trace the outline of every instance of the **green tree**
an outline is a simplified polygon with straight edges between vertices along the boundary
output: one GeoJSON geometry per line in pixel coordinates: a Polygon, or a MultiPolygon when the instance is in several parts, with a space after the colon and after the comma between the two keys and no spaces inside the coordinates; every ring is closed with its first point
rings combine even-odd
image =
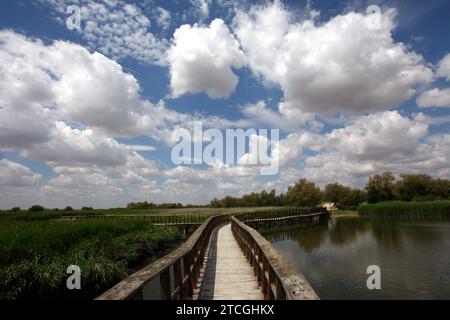
{"type": "Polygon", "coordinates": [[[351,190],[350,188],[342,185],[338,183],[331,183],[333,184],[328,184],[325,186],[324,195],[325,200],[334,204],[336,207],[341,208],[343,204],[343,201],[350,196],[351,190]]]}
{"type": "Polygon", "coordinates": [[[382,184],[381,201],[390,201],[395,199],[394,192],[395,178],[391,172],[384,172],[382,175],[382,184]]]}
{"type": "Polygon", "coordinates": [[[366,187],[368,199],[368,203],[374,203],[394,200],[394,190],[395,178],[391,172],[385,172],[381,175],[376,175],[369,177],[368,183],[366,187]]]}
{"type": "Polygon", "coordinates": [[[398,199],[403,201],[422,200],[434,200],[433,191],[433,180],[430,176],[422,174],[400,174],[401,179],[395,183],[395,193],[398,199]]]}
{"type": "Polygon", "coordinates": [[[435,199],[440,200],[450,200],[450,181],[445,179],[437,179],[433,181],[432,192],[433,195],[435,199]]]}
{"type": "Polygon", "coordinates": [[[210,206],[214,208],[220,208],[221,206],[221,201],[216,198],[215,198],[210,202],[210,206]]]}
{"type": "Polygon", "coordinates": [[[358,206],[367,201],[367,193],[362,190],[357,189],[353,189],[343,198],[342,203],[341,201],[342,206],[350,206],[355,207],[353,206],[358,206]]]}
{"type": "Polygon", "coordinates": [[[283,205],[282,195],[276,197],[276,191],[275,189],[268,192],[264,190],[260,193],[253,192],[244,196],[239,198],[228,196],[221,200],[215,198],[210,202],[209,206],[217,208],[222,207],[252,207],[275,206],[279,206],[283,205]]]}
{"type": "Polygon", "coordinates": [[[129,203],[127,206],[128,209],[148,209],[156,207],[157,206],[153,203],[150,203],[146,201],[142,202],[132,203],[129,203]]]}
{"type": "Polygon", "coordinates": [[[228,197],[225,197],[224,202],[224,207],[227,208],[231,208],[236,207],[236,199],[230,196],[226,196],[228,197]]]}
{"type": "Polygon", "coordinates": [[[30,210],[28,211],[33,212],[41,212],[45,210],[46,209],[42,206],[38,205],[34,205],[28,209],[30,210]]]}
{"type": "Polygon", "coordinates": [[[295,206],[302,207],[314,207],[318,205],[321,199],[321,193],[320,189],[312,182],[306,181],[308,180],[301,178],[295,185],[288,188],[287,195],[290,204],[295,206]]]}

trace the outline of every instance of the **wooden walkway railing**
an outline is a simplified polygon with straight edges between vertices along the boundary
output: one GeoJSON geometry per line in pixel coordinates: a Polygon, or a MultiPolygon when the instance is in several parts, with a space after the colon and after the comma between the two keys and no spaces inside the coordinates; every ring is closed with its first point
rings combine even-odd
{"type": "Polygon", "coordinates": [[[175,226],[182,225],[201,225],[211,217],[211,215],[200,214],[198,215],[130,215],[92,215],[70,216],[63,216],[62,218],[54,219],[59,221],[64,220],[70,221],[74,220],[97,219],[110,219],[133,218],[145,219],[149,221],[154,224],[159,225],[175,226]]]}
{"type": "Polygon", "coordinates": [[[308,282],[295,267],[278,252],[274,249],[270,243],[255,230],[242,222],[235,217],[231,217],[232,230],[237,241],[248,261],[253,269],[265,298],[271,300],[317,300],[319,298],[314,290],[308,282]]]}
{"type": "Polygon", "coordinates": [[[210,218],[197,229],[194,233],[182,246],[163,258],[125,279],[106,292],[99,296],[96,300],[125,300],[132,299],[141,295],[143,287],[152,280],[159,276],[160,282],[161,300],[187,300],[192,299],[195,286],[200,275],[200,267],[203,263],[205,253],[209,240],[211,234],[214,229],[222,224],[229,222],[229,216],[217,216],[210,218]]]}
{"type": "Polygon", "coordinates": [[[271,211],[252,212],[236,215],[239,220],[247,224],[250,223],[254,223],[272,221],[282,221],[286,220],[298,222],[313,222],[328,217],[328,212],[326,208],[322,208],[308,209],[296,208],[298,209],[291,209],[271,211]]]}

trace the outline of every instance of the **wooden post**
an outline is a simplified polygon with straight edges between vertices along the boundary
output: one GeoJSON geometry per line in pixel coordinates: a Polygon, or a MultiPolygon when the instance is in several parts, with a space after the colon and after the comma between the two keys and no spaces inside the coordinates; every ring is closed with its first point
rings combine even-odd
{"type": "Polygon", "coordinates": [[[185,285],[185,291],[184,296],[187,298],[192,298],[193,294],[193,287],[192,278],[190,270],[191,263],[190,260],[190,254],[187,254],[187,255],[183,257],[183,263],[184,273],[184,277],[186,277],[187,275],[188,278],[185,285]]]}
{"type": "Polygon", "coordinates": [[[258,247],[257,251],[258,255],[257,264],[257,277],[258,283],[261,287],[262,285],[262,276],[263,272],[262,257],[262,252],[260,248],[258,247]]]}
{"type": "Polygon", "coordinates": [[[254,275],[257,276],[257,271],[258,265],[257,254],[256,243],[254,242],[252,242],[253,254],[253,262],[252,266],[253,266],[254,275]]]}
{"type": "Polygon", "coordinates": [[[192,266],[193,264],[192,273],[192,278],[193,288],[196,289],[197,287],[197,282],[199,274],[199,262],[198,247],[198,243],[194,246],[194,250],[192,256],[192,266]]]}
{"type": "Polygon", "coordinates": [[[276,280],[276,299],[279,300],[285,300],[285,294],[282,284],[278,277],[276,280]]]}
{"type": "Polygon", "coordinates": [[[176,291],[178,287],[179,288],[179,292],[177,298],[177,300],[181,300],[183,299],[183,295],[182,280],[181,261],[182,260],[178,260],[173,266],[174,270],[174,288],[176,291]]]}
{"type": "Polygon", "coordinates": [[[264,296],[264,300],[268,298],[268,287],[269,285],[268,280],[268,276],[267,278],[266,273],[267,267],[266,269],[267,264],[266,259],[263,255],[261,258],[262,268],[262,275],[261,273],[262,281],[262,292],[264,296]]]}
{"type": "Polygon", "coordinates": [[[171,295],[170,276],[170,268],[167,268],[166,270],[162,272],[160,276],[161,294],[161,299],[164,300],[171,300],[171,295]]]}
{"type": "Polygon", "coordinates": [[[272,288],[272,284],[276,286],[276,278],[275,274],[270,266],[268,264],[268,277],[269,275],[268,284],[269,284],[268,287],[269,290],[268,295],[269,300],[275,300],[275,295],[272,288]]]}

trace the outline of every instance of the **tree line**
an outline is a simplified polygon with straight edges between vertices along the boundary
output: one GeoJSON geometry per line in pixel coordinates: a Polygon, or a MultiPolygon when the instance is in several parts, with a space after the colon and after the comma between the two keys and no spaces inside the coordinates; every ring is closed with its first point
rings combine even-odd
{"type": "Polygon", "coordinates": [[[184,208],[184,206],[180,203],[170,203],[156,204],[152,202],[149,202],[145,201],[143,202],[136,202],[128,203],[127,208],[128,209],[173,209],[184,208]]]}
{"type": "MultiPolygon", "coordinates": [[[[48,211],[58,212],[59,211],[76,211],[75,209],[70,206],[68,206],[63,209],[55,208],[51,209],[47,209],[44,207],[40,205],[33,205],[27,210],[30,212],[35,212],[33,213],[48,211]]],[[[94,209],[93,207],[89,207],[83,206],[81,209],[81,211],[93,211],[94,209]]],[[[15,207],[10,210],[10,211],[15,212],[19,212],[23,210],[19,207],[15,207]]]]}
{"type": "Polygon", "coordinates": [[[325,201],[333,203],[340,207],[349,206],[357,206],[367,200],[367,193],[361,190],[349,188],[338,183],[329,184],[322,190],[314,183],[303,178],[295,184],[289,187],[286,193],[276,194],[276,190],[271,190],[270,192],[264,191],[260,193],[253,192],[242,197],[234,197],[228,196],[220,200],[215,199],[210,202],[211,207],[219,208],[242,207],[286,206],[303,207],[314,207],[325,201]]]}
{"type": "Polygon", "coordinates": [[[444,179],[435,179],[430,176],[423,174],[401,174],[399,180],[396,180],[394,176],[391,172],[382,173],[384,174],[371,176],[366,187],[369,203],[376,203],[386,201],[398,200],[403,201],[425,201],[448,200],[450,199],[450,180],[444,179]]]}
{"type": "Polygon", "coordinates": [[[253,192],[242,197],[234,197],[228,196],[220,200],[215,199],[210,202],[210,207],[220,208],[243,207],[283,206],[310,207],[318,206],[320,203],[327,202],[334,204],[337,208],[356,207],[365,202],[374,203],[397,200],[402,201],[421,201],[450,200],[450,181],[445,179],[435,179],[430,176],[423,174],[401,174],[398,181],[391,172],[384,172],[383,174],[370,176],[364,189],[357,189],[348,187],[338,183],[331,183],[326,185],[322,190],[314,183],[303,178],[293,185],[288,188],[287,192],[276,195],[276,189],[269,192],[263,191],[260,193],[253,192]]]}

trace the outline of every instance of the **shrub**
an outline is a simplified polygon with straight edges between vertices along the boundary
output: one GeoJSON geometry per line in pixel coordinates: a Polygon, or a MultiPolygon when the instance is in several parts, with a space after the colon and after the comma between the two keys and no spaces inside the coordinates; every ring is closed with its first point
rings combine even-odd
{"type": "Polygon", "coordinates": [[[28,209],[30,210],[28,211],[33,212],[42,212],[46,209],[42,206],[38,205],[34,205],[28,209]]]}

